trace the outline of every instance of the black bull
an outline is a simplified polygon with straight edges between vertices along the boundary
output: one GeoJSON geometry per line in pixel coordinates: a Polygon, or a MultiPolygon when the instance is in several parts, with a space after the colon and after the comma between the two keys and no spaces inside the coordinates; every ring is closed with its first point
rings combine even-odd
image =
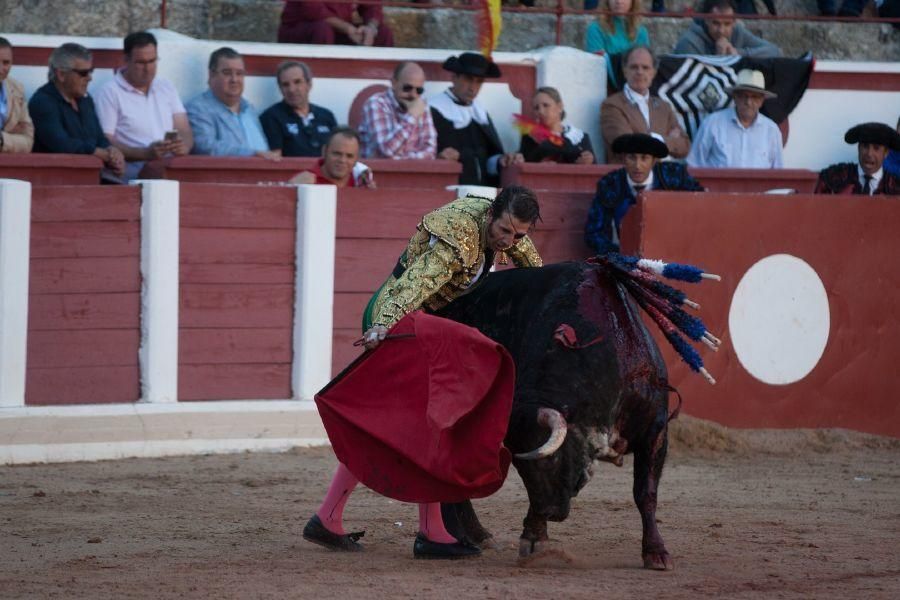
{"type": "MultiPolygon", "coordinates": [[[[547,442],[548,430],[537,416],[543,407],[558,410],[569,426],[563,445],[548,457],[535,460],[514,459],[515,466],[523,480],[530,501],[520,544],[520,556],[538,551],[548,538],[547,521],[561,521],[568,517],[571,500],[590,479],[594,460],[605,460],[621,465],[624,453],[634,453],[633,495],[643,523],[642,553],[645,568],[671,569],[672,563],[656,524],[657,490],[667,451],[668,395],[665,367],[656,344],[641,321],[638,307],[603,265],[588,263],[561,263],[537,269],[516,269],[493,273],[437,314],[475,327],[510,351],[517,369],[513,407],[505,443],[513,453],[525,453],[547,442]]],[[[490,536],[479,523],[469,502],[443,507],[450,530],[478,542],[490,536]]]]}

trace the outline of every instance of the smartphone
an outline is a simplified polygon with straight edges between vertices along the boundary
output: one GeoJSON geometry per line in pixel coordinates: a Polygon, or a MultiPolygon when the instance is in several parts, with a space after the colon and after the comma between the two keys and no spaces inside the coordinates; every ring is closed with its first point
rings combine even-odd
{"type": "Polygon", "coordinates": [[[164,138],[165,141],[170,142],[175,141],[179,138],[179,134],[177,130],[166,131],[164,138]]]}

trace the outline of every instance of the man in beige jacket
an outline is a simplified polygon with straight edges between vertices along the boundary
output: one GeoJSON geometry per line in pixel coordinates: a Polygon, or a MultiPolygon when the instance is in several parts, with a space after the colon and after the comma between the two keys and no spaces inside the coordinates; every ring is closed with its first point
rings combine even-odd
{"type": "Polygon", "coordinates": [[[671,105],[660,98],[650,94],[650,87],[656,73],[656,58],[647,46],[635,46],[625,53],[623,59],[623,68],[626,80],[623,91],[612,95],[605,99],[601,106],[600,118],[602,135],[605,143],[607,163],[623,163],[622,157],[611,152],[611,143],[621,135],[640,133],[645,134],[655,133],[661,135],[672,157],[683,158],[690,152],[691,142],[679,123],[671,105]]]}
{"type": "Polygon", "coordinates": [[[21,84],[8,76],[13,62],[12,46],[7,39],[0,37],[0,126],[0,151],[7,153],[26,153],[32,150],[34,135],[34,128],[25,103],[23,88],[21,84]]]}

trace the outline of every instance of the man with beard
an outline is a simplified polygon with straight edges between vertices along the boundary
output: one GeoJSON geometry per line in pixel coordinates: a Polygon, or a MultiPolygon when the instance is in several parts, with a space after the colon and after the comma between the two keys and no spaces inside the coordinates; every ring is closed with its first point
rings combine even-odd
{"type": "Polygon", "coordinates": [[[883,168],[886,156],[890,150],[900,151],[900,133],[881,123],[872,122],[858,125],[847,131],[844,140],[849,144],[858,144],[858,163],[841,163],[830,166],[820,173],[814,193],[821,194],[890,195],[900,195],[900,178],[883,168]]]}
{"type": "Polygon", "coordinates": [[[270,107],[261,114],[260,120],[271,150],[287,157],[306,156],[320,156],[324,145],[337,125],[335,117],[331,111],[323,107],[313,104],[308,100],[313,83],[313,75],[310,69],[305,63],[297,61],[285,61],[278,66],[276,72],[276,80],[283,99],[270,107]]]}
{"type": "Polygon", "coordinates": [[[403,159],[435,159],[437,144],[437,136],[431,114],[423,97],[425,81],[425,71],[415,62],[402,62],[395,68],[391,81],[391,88],[368,99],[363,107],[363,120],[360,126],[364,157],[403,159]]]}
{"type": "Polygon", "coordinates": [[[475,100],[487,78],[499,78],[501,74],[499,67],[492,61],[480,54],[466,52],[449,58],[443,64],[444,69],[451,72],[451,87],[429,101],[436,130],[438,158],[462,162],[462,171],[459,184],[483,185],[495,187],[499,185],[499,172],[501,168],[515,163],[524,162],[522,155],[517,153],[505,154],[497,132],[487,111],[475,100]]]}

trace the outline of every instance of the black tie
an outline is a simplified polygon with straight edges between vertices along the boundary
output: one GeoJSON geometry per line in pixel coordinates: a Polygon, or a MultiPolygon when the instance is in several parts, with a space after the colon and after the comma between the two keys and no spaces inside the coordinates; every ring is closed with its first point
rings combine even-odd
{"type": "Polygon", "coordinates": [[[865,182],[863,188],[863,194],[867,195],[871,195],[871,183],[874,178],[870,175],[864,175],[865,182]]]}
{"type": "Polygon", "coordinates": [[[636,196],[637,195],[641,193],[646,187],[646,185],[635,185],[633,186],[634,190],[636,196]]]}

